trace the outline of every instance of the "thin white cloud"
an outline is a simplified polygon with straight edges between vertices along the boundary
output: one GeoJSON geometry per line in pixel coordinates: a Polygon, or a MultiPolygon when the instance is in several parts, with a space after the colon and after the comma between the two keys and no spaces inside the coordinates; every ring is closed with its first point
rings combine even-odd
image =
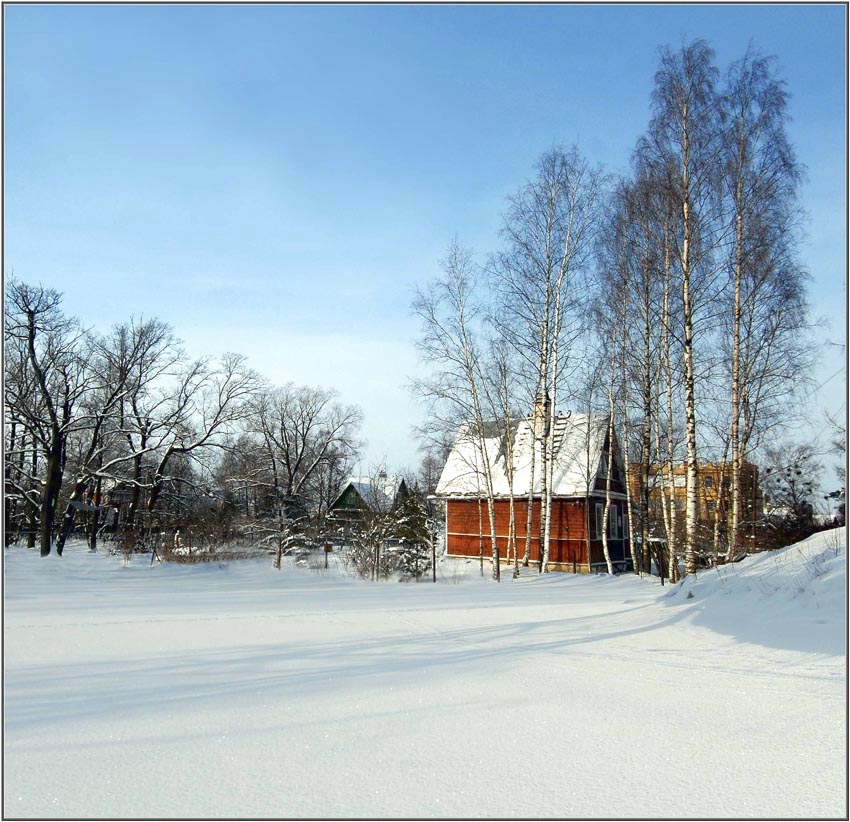
{"type": "Polygon", "coordinates": [[[309,333],[265,325],[252,327],[217,323],[180,329],[191,354],[215,356],[227,350],[246,355],[251,366],[276,386],[288,382],[337,389],[341,401],[359,406],[364,414],[363,436],[368,442],[365,456],[367,460],[385,460],[393,467],[415,467],[418,461],[417,444],[411,434],[411,428],[422,420],[422,411],[406,387],[418,366],[415,348],[408,340],[359,335],[342,331],[330,333],[309,333]]]}

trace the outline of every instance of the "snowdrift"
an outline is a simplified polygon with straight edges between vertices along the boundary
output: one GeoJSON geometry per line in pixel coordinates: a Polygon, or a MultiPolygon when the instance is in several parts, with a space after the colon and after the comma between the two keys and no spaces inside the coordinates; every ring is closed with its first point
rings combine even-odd
{"type": "Polygon", "coordinates": [[[689,606],[693,611],[693,622],[747,641],[785,649],[842,655],[845,651],[846,587],[846,529],[837,528],[815,534],[804,541],[779,550],[750,556],[739,562],[716,567],[687,577],[672,588],[662,601],[668,607],[689,606]]]}

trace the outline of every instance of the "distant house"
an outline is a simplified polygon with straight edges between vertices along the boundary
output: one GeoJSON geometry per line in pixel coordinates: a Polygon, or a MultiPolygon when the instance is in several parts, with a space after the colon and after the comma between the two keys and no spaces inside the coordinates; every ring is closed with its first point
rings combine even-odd
{"type": "MultiPolygon", "coordinates": [[[[707,531],[712,531],[717,520],[722,534],[725,538],[731,521],[731,481],[732,469],[729,463],[706,462],[698,465],[697,506],[698,523],[707,531]]],[[[750,530],[755,522],[762,519],[766,512],[764,497],[759,484],[759,470],[753,463],[743,461],[740,475],[742,511],[740,515],[742,528],[750,530]]],[[[649,470],[648,487],[649,521],[656,523],[660,535],[660,524],[663,520],[662,501],[669,496],[670,479],[668,466],[651,465],[649,470]]],[[[687,464],[673,465],[673,499],[677,510],[682,512],[677,521],[681,539],[684,535],[687,492],[687,464]]],[[[634,462],[631,466],[630,477],[633,505],[640,506],[641,465],[634,462]]]]}
{"type": "MultiPolygon", "coordinates": [[[[109,522],[109,528],[114,531],[125,524],[128,516],[128,512],[133,496],[133,486],[130,482],[114,481],[103,492],[106,504],[111,508],[111,518],[109,522]]],[[[144,506],[143,495],[140,490],[139,495],[140,508],[144,506]]]]}
{"type": "MultiPolygon", "coordinates": [[[[623,467],[616,436],[608,440],[608,416],[600,414],[558,414],[554,423],[554,454],[551,468],[552,518],[549,541],[549,568],[575,572],[601,571],[607,568],[603,552],[603,531],[607,526],[609,551],[613,564],[623,569],[629,561],[628,522],[623,467]],[[613,458],[609,517],[604,521],[608,459],[613,458]]],[[[496,539],[500,560],[508,562],[511,485],[508,478],[512,472],[517,550],[522,558],[526,542],[526,529],[530,489],[532,506],[530,562],[540,560],[542,484],[541,480],[542,430],[539,408],[532,417],[513,421],[511,438],[504,436],[504,426],[492,422],[485,431],[484,449],[494,484],[496,539]]],[[[446,554],[458,557],[492,556],[484,466],[480,464],[479,451],[469,425],[461,428],[443,470],[435,493],[446,501],[446,554]]]]}
{"type": "Polygon", "coordinates": [[[377,477],[352,477],[348,479],[337,497],[329,507],[328,518],[340,525],[351,525],[361,521],[366,513],[388,513],[403,504],[410,497],[410,492],[404,479],[381,472],[377,477]]]}

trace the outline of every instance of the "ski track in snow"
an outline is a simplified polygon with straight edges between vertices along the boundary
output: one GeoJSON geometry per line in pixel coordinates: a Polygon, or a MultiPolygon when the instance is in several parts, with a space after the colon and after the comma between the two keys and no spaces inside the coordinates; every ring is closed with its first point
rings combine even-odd
{"type": "Polygon", "coordinates": [[[492,583],[467,564],[456,565],[449,583],[368,583],[288,565],[278,573],[264,560],[202,566],[150,566],[143,558],[124,567],[121,560],[71,545],[62,559],[15,548],[5,551],[4,585],[5,701],[4,817],[144,817],[651,817],[846,817],[845,548],[823,534],[801,545],[662,588],[647,579],[553,575],[492,583]]]}

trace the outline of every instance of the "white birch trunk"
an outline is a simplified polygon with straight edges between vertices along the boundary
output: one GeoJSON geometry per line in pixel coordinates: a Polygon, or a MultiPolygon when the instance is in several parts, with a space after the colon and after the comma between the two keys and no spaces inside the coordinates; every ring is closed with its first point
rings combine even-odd
{"type": "Polygon", "coordinates": [[[682,212],[683,240],[682,244],[681,263],[684,338],[685,398],[687,475],[686,516],[685,564],[687,574],[695,573],[697,568],[698,488],[698,468],[696,423],[695,373],[693,355],[693,309],[691,289],[691,253],[692,226],[690,182],[690,152],[688,110],[686,106],[683,111],[682,129],[683,135],[682,164],[682,183],[683,187],[682,212]]]}
{"type": "Polygon", "coordinates": [[[676,524],[677,520],[674,473],[675,456],[674,439],[673,392],[673,372],[671,358],[671,335],[669,301],[670,295],[671,265],[669,241],[669,234],[665,230],[664,271],[664,286],[662,310],[662,319],[665,379],[666,385],[667,439],[667,487],[669,495],[669,512],[667,518],[669,525],[667,532],[668,548],[668,577],[672,583],[678,580],[678,567],[676,558],[678,549],[676,524]]]}
{"type": "Polygon", "coordinates": [[[522,563],[523,567],[529,567],[530,549],[532,536],[533,514],[534,492],[536,457],[536,439],[532,421],[532,429],[531,433],[532,437],[530,465],[530,474],[529,487],[527,501],[526,524],[526,532],[524,552],[522,563]]]}
{"type": "Polygon", "coordinates": [[[736,552],[738,532],[741,518],[741,487],[740,482],[742,457],[740,443],[740,371],[741,335],[741,289],[743,270],[743,203],[742,180],[739,173],[736,189],[736,251],[733,320],[731,395],[732,414],[731,437],[732,464],[731,481],[731,521],[729,525],[728,543],[726,556],[730,560],[736,552]]]}
{"type": "Polygon", "coordinates": [[[605,503],[604,508],[602,537],[603,553],[609,574],[613,575],[613,568],[610,556],[609,545],[609,538],[610,530],[609,519],[611,512],[611,489],[612,471],[614,458],[613,449],[614,417],[613,409],[614,405],[613,390],[609,385],[609,406],[608,445],[605,503]]]}
{"type": "MultiPolygon", "coordinates": [[[[627,517],[630,554],[633,565],[633,572],[638,575],[641,571],[635,550],[635,539],[632,512],[631,474],[628,421],[628,416],[626,382],[626,363],[625,350],[621,355],[621,377],[623,385],[622,398],[622,444],[624,461],[625,487],[626,500],[625,505],[625,516],[627,517]]],[[[625,327],[625,309],[623,315],[622,341],[624,346],[626,338],[625,327]]]]}

